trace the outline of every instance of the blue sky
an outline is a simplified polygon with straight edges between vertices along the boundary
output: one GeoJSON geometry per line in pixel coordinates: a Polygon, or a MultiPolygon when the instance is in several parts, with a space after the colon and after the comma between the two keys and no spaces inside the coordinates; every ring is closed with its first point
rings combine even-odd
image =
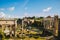
{"type": "Polygon", "coordinates": [[[49,15],[51,16],[55,16],[53,15],[58,14],[60,17],[60,0],[0,0],[0,17],[17,17],[21,18],[25,16],[34,16],[38,17],[43,16],[45,17],[49,15]]]}

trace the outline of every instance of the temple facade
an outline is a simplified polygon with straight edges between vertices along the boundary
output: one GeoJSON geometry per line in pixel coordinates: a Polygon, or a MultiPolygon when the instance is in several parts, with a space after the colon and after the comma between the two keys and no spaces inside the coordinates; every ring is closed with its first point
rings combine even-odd
{"type": "Polygon", "coordinates": [[[59,22],[58,17],[58,15],[56,15],[53,17],[47,16],[49,17],[44,18],[44,28],[49,30],[53,30],[52,31],[54,35],[54,36],[58,36],[58,26],[59,28],[58,24],[59,26],[58,20],[59,22]]]}
{"type": "Polygon", "coordinates": [[[49,30],[53,30],[53,24],[54,18],[49,16],[45,18],[44,19],[44,28],[49,30]]]}
{"type": "Polygon", "coordinates": [[[10,37],[17,35],[15,33],[17,32],[15,31],[17,27],[17,21],[13,19],[0,19],[0,28],[4,34],[4,35],[8,36],[6,35],[10,35],[10,37]]]}

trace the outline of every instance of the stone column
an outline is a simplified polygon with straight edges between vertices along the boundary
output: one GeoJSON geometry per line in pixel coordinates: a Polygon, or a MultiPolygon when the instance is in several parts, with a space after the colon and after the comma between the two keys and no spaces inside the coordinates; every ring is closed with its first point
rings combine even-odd
{"type": "Polygon", "coordinates": [[[58,16],[55,16],[54,19],[54,36],[58,36],[58,16]]]}
{"type": "Polygon", "coordinates": [[[2,25],[2,32],[4,32],[4,25],[2,25]]]}
{"type": "Polygon", "coordinates": [[[51,19],[50,22],[50,31],[51,29],[51,25],[52,27],[51,23],[51,19]]]}
{"type": "Polygon", "coordinates": [[[12,37],[11,31],[12,29],[12,25],[10,25],[10,37],[12,37]]]}
{"type": "Polygon", "coordinates": [[[45,18],[44,21],[44,28],[46,28],[45,25],[45,18]]]}
{"type": "Polygon", "coordinates": [[[15,37],[17,37],[16,31],[17,27],[17,20],[15,20],[15,37]]]}

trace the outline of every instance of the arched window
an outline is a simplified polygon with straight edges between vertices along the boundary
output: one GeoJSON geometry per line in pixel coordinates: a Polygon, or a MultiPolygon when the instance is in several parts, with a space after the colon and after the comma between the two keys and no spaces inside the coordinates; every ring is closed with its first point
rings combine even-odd
{"type": "Polygon", "coordinates": [[[15,24],[12,25],[15,26],[15,24]]]}
{"type": "Polygon", "coordinates": [[[10,27],[10,25],[7,26],[10,27]]]}
{"type": "Polygon", "coordinates": [[[0,29],[2,26],[3,25],[0,25],[0,29]]]}
{"type": "Polygon", "coordinates": [[[15,24],[13,24],[12,27],[13,30],[15,30],[15,24]]]}

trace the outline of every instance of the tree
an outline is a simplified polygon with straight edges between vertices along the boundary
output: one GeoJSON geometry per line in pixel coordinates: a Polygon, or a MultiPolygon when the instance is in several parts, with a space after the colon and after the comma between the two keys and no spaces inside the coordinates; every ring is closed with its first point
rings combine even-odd
{"type": "Polygon", "coordinates": [[[45,17],[40,17],[40,19],[43,19],[45,17]]]}
{"type": "Polygon", "coordinates": [[[17,22],[17,24],[22,24],[22,19],[18,19],[17,22]]]}
{"type": "Polygon", "coordinates": [[[34,17],[30,17],[33,19],[35,19],[35,16],[32,16],[34,17]]]}

